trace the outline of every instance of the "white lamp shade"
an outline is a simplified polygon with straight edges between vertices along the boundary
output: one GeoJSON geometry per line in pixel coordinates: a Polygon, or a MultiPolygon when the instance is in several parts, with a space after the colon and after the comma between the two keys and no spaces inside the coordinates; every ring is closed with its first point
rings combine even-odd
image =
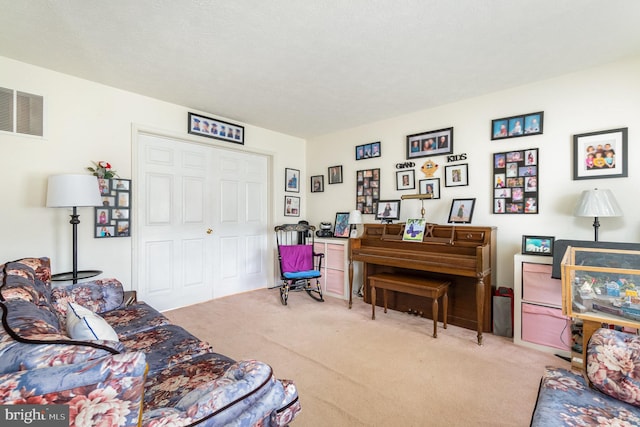
{"type": "Polygon", "coordinates": [[[61,175],[53,175],[48,178],[48,183],[46,207],[73,207],[96,206],[101,206],[102,202],[97,177],[90,175],[84,175],[65,174],[61,175]]]}
{"type": "Polygon", "coordinates": [[[354,210],[349,213],[349,224],[352,225],[362,224],[363,222],[362,215],[360,211],[358,210],[354,210]]]}
{"type": "Polygon", "coordinates": [[[595,189],[593,190],[586,190],[582,192],[580,199],[574,211],[574,216],[587,217],[614,217],[623,215],[622,211],[617,202],[612,192],[607,189],[595,189]]]}

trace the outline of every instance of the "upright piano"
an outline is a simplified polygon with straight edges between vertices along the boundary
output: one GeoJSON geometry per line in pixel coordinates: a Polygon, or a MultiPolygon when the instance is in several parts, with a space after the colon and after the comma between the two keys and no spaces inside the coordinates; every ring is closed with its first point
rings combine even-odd
{"type": "MultiPolygon", "coordinates": [[[[349,254],[349,309],[352,305],[353,279],[353,261],[363,262],[363,291],[365,302],[370,303],[370,289],[368,277],[376,273],[385,272],[450,280],[449,297],[448,323],[477,331],[478,344],[482,345],[482,332],[491,332],[491,297],[495,279],[496,245],[496,227],[427,224],[424,239],[420,241],[403,241],[404,224],[364,224],[364,234],[359,238],[350,239],[349,254]]],[[[389,292],[388,307],[399,311],[422,312],[424,317],[431,317],[431,303],[427,298],[401,293],[389,292]]],[[[381,295],[376,304],[382,305],[381,295]]]]}

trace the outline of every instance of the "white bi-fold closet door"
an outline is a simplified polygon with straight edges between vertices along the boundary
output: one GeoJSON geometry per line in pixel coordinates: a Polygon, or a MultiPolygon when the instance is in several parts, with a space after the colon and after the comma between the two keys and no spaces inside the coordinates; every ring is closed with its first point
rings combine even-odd
{"type": "Polygon", "coordinates": [[[138,206],[136,253],[134,269],[139,297],[161,311],[240,292],[268,286],[269,275],[268,236],[268,159],[263,155],[226,149],[179,139],[143,133],[137,133],[137,180],[134,185],[138,206]]]}

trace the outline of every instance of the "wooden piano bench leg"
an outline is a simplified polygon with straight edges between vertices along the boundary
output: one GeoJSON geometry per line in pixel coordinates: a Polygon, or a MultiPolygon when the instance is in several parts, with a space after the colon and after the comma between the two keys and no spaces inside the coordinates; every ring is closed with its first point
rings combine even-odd
{"type": "Polygon", "coordinates": [[[433,325],[433,337],[437,339],[437,334],[438,312],[438,297],[437,292],[433,297],[432,307],[433,325]]]}
{"type": "Polygon", "coordinates": [[[371,289],[371,298],[372,316],[372,320],[375,320],[375,315],[376,295],[376,289],[374,283],[375,282],[372,282],[371,289]]]}

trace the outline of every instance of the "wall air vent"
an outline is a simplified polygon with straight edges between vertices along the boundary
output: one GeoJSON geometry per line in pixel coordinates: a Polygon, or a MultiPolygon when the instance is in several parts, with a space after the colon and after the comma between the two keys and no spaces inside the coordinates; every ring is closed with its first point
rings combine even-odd
{"type": "Polygon", "coordinates": [[[0,131],[37,136],[43,136],[43,97],[41,96],[0,87],[0,131]]]}

